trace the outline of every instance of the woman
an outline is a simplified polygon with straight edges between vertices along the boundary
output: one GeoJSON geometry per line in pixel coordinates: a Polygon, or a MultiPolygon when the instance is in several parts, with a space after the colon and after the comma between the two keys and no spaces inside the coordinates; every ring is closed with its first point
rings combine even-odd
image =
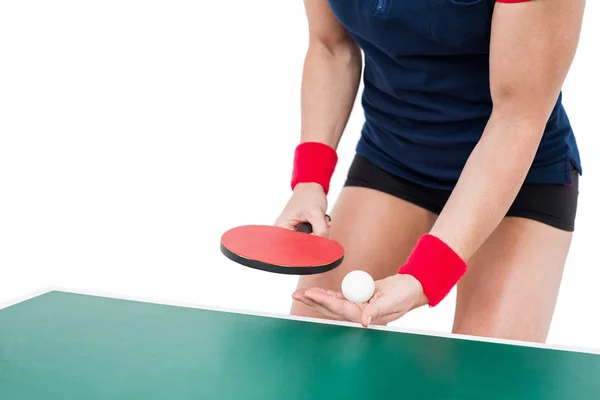
{"type": "Polygon", "coordinates": [[[347,252],[342,266],[328,273],[300,278],[291,314],[351,321],[363,324],[387,324],[419,306],[435,306],[457,285],[457,298],[453,333],[530,341],[545,342],[550,325],[574,226],[581,166],[577,145],[561,99],[561,88],[576,52],[585,4],[582,0],[305,0],[310,37],[303,73],[301,142],[296,149],[291,198],[275,224],[291,229],[301,221],[310,221],[316,234],[327,236],[341,243],[347,252]],[[366,119],[344,189],[331,213],[331,222],[326,218],[328,186],[337,161],[336,150],[356,97],[362,68],[361,49],[365,57],[363,106],[366,119]],[[376,294],[366,305],[347,302],[339,292],[341,280],[350,270],[364,269],[376,279],[376,294]]]}

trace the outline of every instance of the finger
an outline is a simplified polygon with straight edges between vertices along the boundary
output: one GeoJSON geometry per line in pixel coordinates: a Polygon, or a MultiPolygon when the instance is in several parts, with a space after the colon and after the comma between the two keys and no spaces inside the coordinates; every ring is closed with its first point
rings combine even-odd
{"type": "Polygon", "coordinates": [[[341,293],[330,290],[323,289],[321,288],[315,287],[310,289],[313,290],[320,291],[324,293],[342,300],[346,300],[343,294],[341,293]]]}
{"type": "Polygon", "coordinates": [[[315,290],[309,289],[303,294],[308,298],[319,305],[326,309],[330,312],[339,316],[349,321],[360,323],[362,311],[358,306],[346,300],[341,299],[335,296],[330,295],[319,290],[315,290]]]}
{"type": "MultiPolygon", "coordinates": [[[[312,288],[312,290],[318,290],[344,301],[348,301],[345,296],[341,293],[330,290],[326,290],[321,288],[312,288]]],[[[368,303],[352,303],[356,308],[360,309],[361,313],[364,308],[367,304],[368,303]]]]}
{"type": "Polygon", "coordinates": [[[291,220],[289,218],[285,218],[281,216],[272,224],[277,227],[288,229],[293,229],[293,225],[291,220]]]}
{"type": "Polygon", "coordinates": [[[286,229],[293,230],[300,224],[305,221],[293,218],[288,218],[280,217],[275,221],[274,226],[279,227],[286,229]]]}
{"type": "Polygon", "coordinates": [[[324,213],[319,210],[309,212],[306,216],[306,220],[312,225],[313,234],[320,236],[327,237],[329,232],[328,224],[326,219],[324,213]]]}
{"type": "MultiPolygon", "coordinates": [[[[336,319],[341,320],[345,319],[343,317],[323,308],[323,306],[319,305],[307,297],[306,297],[305,293],[307,289],[300,289],[295,292],[292,297],[303,302],[304,304],[308,305],[317,310],[321,313],[330,316],[336,316],[336,319]]],[[[336,292],[332,290],[328,290],[317,287],[310,288],[311,291],[317,291],[330,296],[337,298],[341,300],[346,300],[343,294],[336,292]]]]}
{"type": "Polygon", "coordinates": [[[389,297],[383,296],[382,292],[376,292],[374,296],[364,308],[362,312],[361,319],[361,324],[366,327],[370,325],[372,321],[379,320],[383,319],[386,315],[394,313],[394,311],[390,310],[392,304],[390,304],[389,297]]]}
{"type": "Polygon", "coordinates": [[[306,297],[305,293],[306,289],[302,289],[298,290],[292,294],[292,298],[295,300],[300,301],[309,306],[314,308],[315,307],[321,307],[317,305],[317,304],[307,297],[306,297]]]}
{"type": "Polygon", "coordinates": [[[295,300],[300,302],[322,314],[335,320],[342,321],[343,318],[331,312],[320,305],[316,303],[304,295],[304,290],[295,292],[291,297],[295,300]]]}
{"type": "Polygon", "coordinates": [[[321,291],[310,290],[305,293],[305,297],[314,303],[316,307],[324,309],[323,313],[327,315],[334,315],[337,319],[357,322],[358,313],[349,313],[347,305],[341,304],[336,304],[342,302],[342,300],[321,291]]]}
{"type": "Polygon", "coordinates": [[[327,310],[321,306],[315,303],[309,299],[303,296],[294,299],[311,308],[318,312],[324,316],[328,317],[335,320],[342,320],[341,317],[331,313],[327,310]]]}

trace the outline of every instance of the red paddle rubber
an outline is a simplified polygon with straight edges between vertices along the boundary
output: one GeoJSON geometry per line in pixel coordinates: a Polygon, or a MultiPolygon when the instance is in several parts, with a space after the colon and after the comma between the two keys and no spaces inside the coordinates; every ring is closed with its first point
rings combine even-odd
{"type": "Polygon", "coordinates": [[[224,233],[221,239],[221,252],[228,258],[242,265],[253,268],[276,273],[299,275],[318,274],[334,269],[342,263],[344,256],[344,249],[340,244],[332,240],[315,235],[311,235],[312,227],[310,223],[302,223],[292,230],[272,226],[258,225],[250,225],[234,228],[224,233]]]}

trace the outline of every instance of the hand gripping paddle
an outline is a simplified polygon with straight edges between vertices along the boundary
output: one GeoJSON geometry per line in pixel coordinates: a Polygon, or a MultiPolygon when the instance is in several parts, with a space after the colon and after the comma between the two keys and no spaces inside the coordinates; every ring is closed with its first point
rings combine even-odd
{"type": "Polygon", "coordinates": [[[312,226],[308,223],[302,223],[293,230],[273,226],[261,225],[247,225],[234,228],[222,234],[220,250],[228,258],[239,264],[252,268],[275,273],[298,275],[307,275],[323,273],[332,270],[342,263],[344,256],[344,249],[340,244],[332,240],[312,234],[312,226]]]}

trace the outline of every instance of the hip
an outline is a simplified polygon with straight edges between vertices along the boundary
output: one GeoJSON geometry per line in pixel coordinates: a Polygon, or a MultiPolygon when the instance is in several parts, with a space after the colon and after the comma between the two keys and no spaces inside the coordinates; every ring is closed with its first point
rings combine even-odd
{"type": "MultiPolygon", "coordinates": [[[[578,200],[579,188],[579,173],[572,163],[569,171],[571,184],[524,184],[515,199],[506,216],[530,219],[570,232],[574,231],[578,200]]],[[[453,189],[442,189],[425,186],[389,172],[377,166],[370,160],[357,154],[349,170],[345,186],[358,186],[380,191],[402,199],[436,214],[441,212],[453,189]]]]}

